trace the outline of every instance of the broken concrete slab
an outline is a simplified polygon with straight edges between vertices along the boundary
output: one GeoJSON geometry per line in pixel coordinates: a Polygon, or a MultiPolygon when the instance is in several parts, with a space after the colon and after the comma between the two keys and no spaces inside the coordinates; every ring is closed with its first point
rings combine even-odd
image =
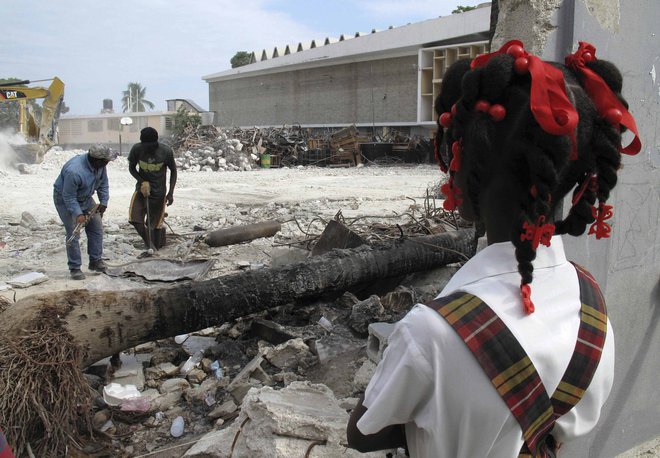
{"type": "Polygon", "coordinates": [[[30,272],[14,277],[6,282],[16,288],[26,288],[38,284],[42,283],[49,280],[48,276],[40,272],[30,272]]]}
{"type": "Polygon", "coordinates": [[[280,369],[289,369],[297,367],[298,365],[307,361],[313,356],[309,348],[301,338],[295,338],[267,350],[264,356],[269,363],[280,369]]]}
{"type": "Polygon", "coordinates": [[[286,458],[297,456],[324,457],[383,457],[383,451],[365,454],[346,448],[346,426],[348,419],[348,413],[340,407],[332,392],[324,385],[305,382],[295,382],[280,391],[268,387],[250,390],[243,403],[241,413],[231,426],[224,430],[212,432],[205,436],[186,453],[184,457],[219,457],[236,456],[257,458],[266,457],[286,458]]]}
{"type": "Polygon", "coordinates": [[[377,364],[381,359],[388,342],[388,338],[393,331],[395,324],[393,323],[378,322],[369,324],[368,329],[369,335],[367,341],[367,345],[366,349],[367,355],[371,360],[377,364]]]}

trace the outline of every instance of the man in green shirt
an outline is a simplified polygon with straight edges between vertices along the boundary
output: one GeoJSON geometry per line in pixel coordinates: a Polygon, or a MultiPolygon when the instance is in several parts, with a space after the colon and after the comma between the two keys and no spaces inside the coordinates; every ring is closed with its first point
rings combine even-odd
{"type": "Polygon", "coordinates": [[[130,173],[137,180],[135,191],[132,197],[129,210],[129,221],[135,228],[144,241],[147,249],[155,250],[161,248],[165,243],[164,231],[162,230],[165,213],[165,207],[171,205],[174,200],[173,194],[177,178],[177,172],[172,149],[166,145],[158,142],[158,132],[153,127],[147,127],[141,130],[140,142],[133,145],[128,156],[130,173]],[[167,169],[170,169],[169,192],[166,188],[167,169]]]}

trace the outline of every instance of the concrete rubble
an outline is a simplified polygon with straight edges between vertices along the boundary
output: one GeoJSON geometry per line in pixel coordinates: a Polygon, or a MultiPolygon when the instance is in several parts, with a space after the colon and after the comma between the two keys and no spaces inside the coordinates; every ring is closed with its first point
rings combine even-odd
{"type": "MultiPolygon", "coordinates": [[[[181,170],[194,172],[199,171],[248,171],[261,167],[286,167],[305,165],[355,165],[362,164],[362,145],[386,145],[390,160],[406,162],[427,162],[431,148],[430,139],[418,136],[410,137],[391,129],[386,129],[381,132],[367,134],[359,133],[355,126],[336,130],[332,132],[316,133],[298,126],[284,126],[280,128],[222,129],[212,126],[189,127],[180,135],[171,140],[176,156],[176,163],[181,170]],[[268,155],[268,162],[262,162],[262,155],[268,155]]],[[[377,157],[369,155],[368,162],[373,162],[377,159],[382,159],[383,154],[377,157]]]]}
{"type": "Polygon", "coordinates": [[[406,286],[380,296],[374,294],[361,301],[350,292],[330,302],[321,301],[303,306],[287,305],[216,327],[143,345],[120,355],[121,365],[115,368],[106,359],[87,369],[88,377],[96,377],[94,386],[99,394],[94,422],[96,430],[113,437],[114,449],[123,456],[158,451],[181,444],[180,457],[290,457],[383,456],[383,452],[363,455],[346,447],[345,429],[350,412],[367,385],[386,346],[393,321],[415,304],[413,300],[430,300],[442,285],[419,284],[419,279],[428,275],[408,279],[406,286]],[[355,307],[366,302],[377,306],[362,308],[359,323],[365,325],[365,333],[356,333],[355,307]],[[200,355],[193,369],[183,374],[183,366],[196,355],[200,355]],[[131,393],[123,399],[106,395],[109,390],[116,394],[124,390],[131,393]],[[332,325],[329,330],[318,323],[322,316],[332,325]],[[389,317],[389,323],[379,322],[384,317],[389,317]],[[133,390],[140,386],[138,397],[133,390]]]}

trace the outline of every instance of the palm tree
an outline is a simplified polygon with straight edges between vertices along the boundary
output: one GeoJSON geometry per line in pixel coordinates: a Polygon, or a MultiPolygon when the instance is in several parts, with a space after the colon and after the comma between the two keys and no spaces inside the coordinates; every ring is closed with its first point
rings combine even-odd
{"type": "Polygon", "coordinates": [[[146,108],[153,109],[155,105],[152,102],[145,99],[146,87],[143,88],[140,83],[128,83],[127,90],[123,91],[122,104],[123,112],[142,112],[147,111],[146,108]]]}

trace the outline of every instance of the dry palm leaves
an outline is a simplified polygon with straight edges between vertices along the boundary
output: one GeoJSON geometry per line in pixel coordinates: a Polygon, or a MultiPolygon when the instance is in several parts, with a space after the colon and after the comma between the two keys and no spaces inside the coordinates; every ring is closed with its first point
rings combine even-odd
{"type": "Polygon", "coordinates": [[[92,403],[92,392],[80,368],[83,354],[61,323],[55,311],[46,306],[34,321],[25,329],[11,338],[0,335],[0,423],[17,457],[30,455],[42,457],[65,456],[67,447],[80,429],[91,430],[89,415],[92,403]]]}

